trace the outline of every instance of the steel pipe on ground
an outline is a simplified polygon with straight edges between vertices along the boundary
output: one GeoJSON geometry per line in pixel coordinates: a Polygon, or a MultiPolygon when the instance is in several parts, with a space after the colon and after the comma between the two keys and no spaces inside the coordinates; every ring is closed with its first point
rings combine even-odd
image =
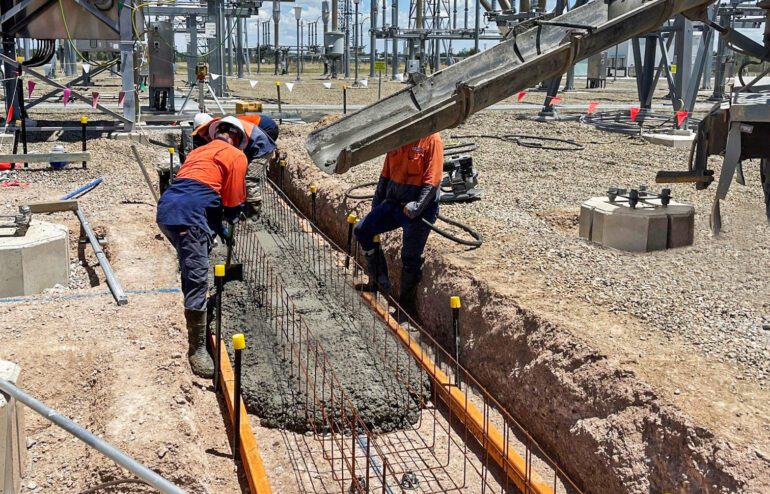
{"type": "Polygon", "coordinates": [[[46,405],[34,398],[4,379],[0,379],[0,391],[16,399],[43,417],[103,454],[131,472],[151,486],[166,494],[183,494],[187,492],[180,488],[117,448],[108,443],[46,405]]]}

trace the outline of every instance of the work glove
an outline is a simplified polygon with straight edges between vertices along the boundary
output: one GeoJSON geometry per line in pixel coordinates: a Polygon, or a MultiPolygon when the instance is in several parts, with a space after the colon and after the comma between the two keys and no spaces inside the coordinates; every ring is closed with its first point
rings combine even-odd
{"type": "Polygon", "coordinates": [[[238,222],[240,218],[242,213],[246,211],[246,204],[242,204],[234,207],[224,207],[223,210],[225,219],[230,223],[234,224],[238,222]]]}
{"type": "Polygon", "coordinates": [[[424,184],[421,188],[419,197],[417,201],[413,201],[406,204],[403,209],[404,214],[410,219],[414,220],[423,214],[430,204],[437,200],[437,196],[438,188],[428,184],[424,184]]]}
{"type": "Polygon", "coordinates": [[[227,224],[223,224],[223,232],[224,234],[223,239],[228,247],[234,246],[234,223],[228,221],[227,224]]]}
{"type": "Polygon", "coordinates": [[[221,225],[218,232],[217,233],[226,244],[228,238],[231,236],[231,226],[230,224],[223,221],[219,224],[221,225]]]}
{"type": "Polygon", "coordinates": [[[419,209],[419,202],[413,201],[406,204],[403,208],[403,213],[410,219],[414,219],[417,217],[419,209]]]}

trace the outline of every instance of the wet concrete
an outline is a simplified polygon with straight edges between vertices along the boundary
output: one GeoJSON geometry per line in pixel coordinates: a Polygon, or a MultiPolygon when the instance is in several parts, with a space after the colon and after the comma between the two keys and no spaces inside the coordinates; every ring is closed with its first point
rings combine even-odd
{"type": "MultiPolygon", "coordinates": [[[[271,304],[264,301],[265,286],[260,286],[258,281],[227,283],[223,300],[223,333],[229,346],[231,334],[245,332],[248,348],[243,357],[243,394],[246,408],[261,419],[263,425],[300,431],[328,429],[332,416],[336,427],[349,427],[353,408],[372,431],[385,432],[400,429],[418,422],[420,408],[429,395],[428,379],[391,335],[390,330],[377,320],[352,291],[341,293],[339,285],[334,289],[325,282],[337,267],[309,266],[298,259],[285,237],[268,231],[262,223],[243,224],[237,238],[242,243],[258,240],[295,307],[295,314],[288,319],[268,309],[271,304]],[[342,406],[341,387],[350,402],[342,406]],[[323,352],[327,356],[325,374],[323,352]],[[316,358],[316,346],[322,353],[316,358]],[[331,372],[337,377],[332,383],[331,372]]],[[[255,257],[240,246],[238,260],[244,262],[245,279],[249,280],[256,269],[255,257]]],[[[224,248],[214,251],[214,258],[224,259],[224,248]]]]}

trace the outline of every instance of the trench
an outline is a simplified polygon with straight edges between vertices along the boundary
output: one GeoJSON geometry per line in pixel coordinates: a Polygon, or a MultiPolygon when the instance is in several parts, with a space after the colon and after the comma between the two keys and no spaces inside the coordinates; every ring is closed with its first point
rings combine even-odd
{"type": "MultiPolygon", "coordinates": [[[[463,344],[461,351],[462,363],[542,446],[545,452],[562,466],[583,491],[600,493],[685,492],[767,492],[763,473],[768,467],[753,451],[734,448],[659,396],[651,386],[590,346],[575,340],[570,331],[533,313],[483,280],[474,278],[472,270],[443,256],[429,245],[426,254],[423,285],[418,294],[418,306],[425,330],[443,342],[446,336],[448,296],[457,294],[463,301],[463,315],[474,324],[460,327],[463,344]]],[[[270,170],[283,191],[304,215],[317,215],[319,228],[340,246],[346,242],[344,183],[307,165],[304,150],[289,153],[288,166],[270,170]],[[318,191],[313,201],[309,190],[312,183],[318,191]]],[[[398,266],[397,247],[385,242],[389,266],[398,266]]]]}
{"type": "MultiPolygon", "coordinates": [[[[351,286],[338,282],[341,276],[337,266],[320,262],[307,263],[299,249],[311,247],[312,235],[287,222],[290,231],[283,230],[263,215],[259,219],[239,223],[237,234],[236,260],[243,265],[244,281],[229,281],[224,288],[222,327],[227,342],[234,333],[243,333],[252,344],[243,357],[242,394],[247,410],[260,418],[262,425],[297,432],[324,431],[343,418],[323,416],[330,414],[356,413],[371,432],[380,433],[402,429],[416,423],[429,393],[428,379],[375,315],[362,304],[351,286]],[[335,393],[334,386],[341,386],[349,403],[339,403],[342,399],[335,393]],[[268,310],[277,299],[285,311],[268,310]],[[263,273],[263,278],[257,279],[257,271],[263,273]]],[[[225,259],[225,249],[221,245],[214,253],[215,259],[225,259]]]]}
{"type": "MultiPolygon", "coordinates": [[[[465,370],[413,321],[399,326],[394,320],[398,308],[382,295],[362,297],[352,286],[366,278],[354,252],[350,257],[326,236],[285,197],[273,181],[262,188],[260,178],[251,177],[250,195],[264,198],[254,205],[259,215],[237,224],[233,260],[243,266],[243,281],[228,281],[224,288],[222,318],[225,343],[234,333],[245,332],[247,341],[254,342],[243,355],[242,394],[248,411],[259,417],[262,425],[314,436],[318,442],[296,456],[305,458],[323,455],[333,466],[335,480],[350,475],[367,479],[349,488],[372,487],[378,480],[383,488],[403,483],[403,476],[416,475],[422,492],[580,492],[531,438],[465,370]],[[340,465],[335,458],[349,458],[340,465]]],[[[214,251],[215,263],[225,260],[225,249],[222,245],[214,251]]]]}

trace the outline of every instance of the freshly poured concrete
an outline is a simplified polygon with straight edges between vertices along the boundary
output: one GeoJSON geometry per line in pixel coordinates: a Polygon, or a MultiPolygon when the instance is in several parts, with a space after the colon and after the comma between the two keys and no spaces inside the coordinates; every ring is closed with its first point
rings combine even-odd
{"type": "MultiPolygon", "coordinates": [[[[15,400],[0,392],[0,486],[3,494],[14,494],[20,492],[21,484],[21,478],[26,458],[26,445],[22,405],[15,400]]],[[[11,362],[0,360],[0,379],[19,385],[20,370],[19,366],[11,362]]]]}
{"type": "Polygon", "coordinates": [[[68,229],[62,225],[33,220],[25,236],[21,237],[0,236],[0,297],[9,297],[36,294],[57,284],[67,286],[69,279],[69,258],[68,229]]]}
{"type": "Polygon", "coordinates": [[[581,205],[579,237],[610,247],[631,252],[646,252],[686,246],[693,244],[694,228],[694,206],[672,202],[666,207],[661,206],[659,200],[651,200],[650,203],[639,202],[635,208],[631,208],[625,199],[618,198],[617,202],[610,202],[607,197],[593,197],[581,205]]]}

